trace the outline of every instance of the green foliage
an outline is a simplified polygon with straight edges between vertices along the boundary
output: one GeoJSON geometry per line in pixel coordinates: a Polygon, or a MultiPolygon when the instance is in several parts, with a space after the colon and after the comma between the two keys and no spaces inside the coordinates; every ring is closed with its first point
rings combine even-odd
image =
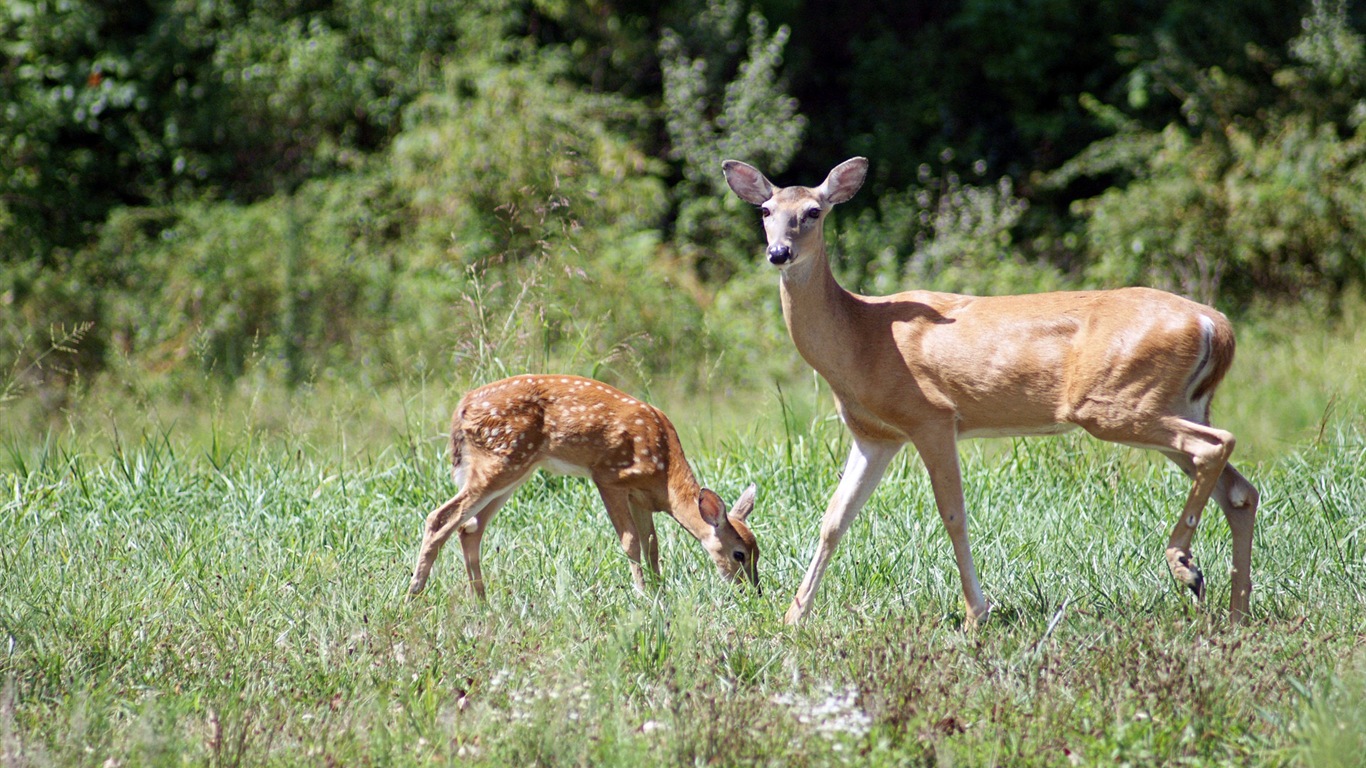
{"type": "MultiPolygon", "coordinates": [[[[1028,203],[1015,195],[1011,180],[1004,176],[995,184],[980,185],[965,183],[954,171],[946,170],[938,177],[928,165],[921,166],[917,184],[903,192],[889,193],[878,200],[877,211],[861,211],[851,224],[837,222],[835,238],[839,245],[838,264],[851,284],[873,294],[886,294],[911,287],[970,293],[1005,293],[1044,290],[1061,285],[1061,277],[1045,264],[1031,264],[1012,236],[1028,203]]],[[[979,177],[985,172],[985,163],[979,162],[974,170],[979,177]]],[[[946,152],[942,160],[946,163],[953,158],[946,152]]]]}
{"type": "Polygon", "coordinates": [[[1301,63],[1274,71],[1277,99],[1270,107],[1255,98],[1252,86],[1217,69],[1198,70],[1176,57],[1148,66],[1171,91],[1182,94],[1186,125],[1172,123],[1156,133],[1130,126],[1100,142],[1054,176],[1051,183],[1062,186],[1081,174],[1126,170],[1134,179],[1076,206],[1085,221],[1087,239],[1097,258],[1088,275],[1101,284],[1146,284],[1178,291],[1207,302],[1219,301],[1245,307],[1256,297],[1325,297],[1336,305],[1346,287],[1366,283],[1366,210],[1359,204],[1366,190],[1366,157],[1358,114],[1366,94],[1354,73],[1363,57],[1363,39],[1349,28],[1341,4],[1332,12],[1318,2],[1289,49],[1301,63]]]}
{"type": "Polygon", "coordinates": [[[1346,768],[1359,764],[1362,756],[1366,751],[1366,665],[1358,653],[1356,659],[1347,659],[1331,682],[1323,687],[1302,716],[1301,729],[1302,746],[1300,758],[1305,765],[1326,768],[1346,768]]]}
{"type": "MultiPolygon", "coordinates": [[[[759,477],[762,502],[752,519],[765,548],[763,595],[724,585],[691,539],[661,518],[663,586],[655,595],[637,596],[597,493],[585,481],[537,475],[504,506],[483,544],[489,604],[470,599],[454,545],[444,552],[425,595],[411,602],[402,595],[425,510],[449,493],[448,466],[440,438],[354,452],[340,440],[280,440],[222,424],[207,444],[190,444],[173,428],[96,449],[78,439],[9,446],[0,479],[0,631],[4,646],[0,720],[7,757],[20,762],[166,765],[201,762],[427,765],[432,763],[637,765],[648,763],[1037,765],[1040,761],[1202,765],[1307,763],[1352,754],[1360,708],[1358,639],[1365,628],[1360,554],[1362,422],[1340,419],[1326,442],[1244,470],[1266,490],[1259,526],[1253,626],[1229,629],[1217,610],[1199,611],[1167,577],[1161,546],[1188,483],[1180,473],[1081,437],[1012,441],[1003,455],[964,454],[976,558],[997,611],[982,629],[966,635],[950,548],[930,504],[929,483],[912,455],[899,462],[845,537],[809,621],[795,631],[780,622],[816,534],[815,514],[835,486],[844,430],[821,414],[785,441],[770,422],[720,450],[689,450],[698,474],[728,497],[759,477]]],[[[1225,527],[1208,515],[1196,541],[1209,574],[1228,559],[1225,527]]],[[[1212,577],[1210,603],[1226,599],[1212,577]]]]}
{"type": "Polygon", "coordinates": [[[1216,12],[1194,2],[1086,7],[1064,0],[901,8],[857,0],[832,15],[778,0],[750,8],[734,0],[593,3],[582,0],[231,2],[148,0],[121,4],[10,2],[0,12],[0,304],[19,325],[0,337],[0,361],[23,368],[45,329],[92,323],[68,369],[34,386],[125,386],[150,393],[210,370],[226,384],[253,371],[296,387],[350,377],[383,384],[417,371],[451,376],[554,365],[689,386],[788,381],[801,369],[784,338],[752,211],[723,188],[717,162],[731,155],[810,184],[834,162],[859,152],[874,160],[868,188],[835,218],[831,234],[841,280],[877,294],[909,286],[992,293],[1060,287],[1065,275],[1098,284],[1145,281],[1241,308],[1269,299],[1337,298],[1362,279],[1362,43],[1341,3],[1318,2],[1293,30],[1301,10],[1267,0],[1241,0],[1216,12]],[[1081,152],[1044,186],[1030,170],[1050,167],[1107,130],[1118,134],[1081,152]]]}
{"type": "Polygon", "coordinates": [[[419,239],[448,247],[465,262],[512,261],[551,254],[561,257],[581,243],[587,250],[654,226],[664,201],[655,163],[613,129],[613,124],[640,118],[632,106],[613,98],[581,94],[559,80],[557,61],[527,52],[528,58],[515,67],[479,59],[448,69],[442,90],[430,92],[413,105],[392,153],[397,179],[412,198],[418,220],[428,230],[415,233],[419,239]]]}
{"type": "MultiPolygon", "coordinates": [[[[953,169],[966,176],[976,158],[987,159],[992,177],[1001,174],[1025,181],[1034,171],[1053,169],[1108,132],[1076,98],[1089,92],[1110,103],[1125,98],[1134,64],[1119,57],[1129,41],[1145,52],[1159,36],[1172,40],[1197,67],[1227,66],[1240,76],[1247,63],[1242,51],[1250,44],[1264,50],[1279,49],[1298,27],[1302,4],[1270,0],[1228,0],[1216,4],[1195,0],[1155,3],[1129,0],[1099,4],[1052,0],[975,0],[950,4],[888,3],[854,0],[828,11],[782,0],[764,3],[770,19],[794,29],[786,68],[792,91],[811,120],[803,152],[793,169],[801,176],[815,176],[843,158],[859,154],[874,160],[871,183],[877,195],[914,185],[920,164],[934,163],[941,150],[952,149],[963,162],[953,169]]],[[[1064,216],[1072,196],[1094,194],[1085,189],[1035,200],[1035,210],[1053,223],[1064,216]]],[[[1169,99],[1155,99],[1142,116],[1160,126],[1176,110],[1169,99]]],[[[872,200],[854,204],[855,208],[872,207],[872,200]]]]}
{"type": "Polygon", "coordinates": [[[664,120],[672,142],[671,154],[682,162],[684,176],[698,189],[720,194],[726,191],[719,169],[722,160],[742,157],[775,173],[782,172],[798,148],[806,119],[798,113],[796,101],[783,93],[777,75],[790,30],[781,26],[769,37],[766,19],[754,11],[748,15],[749,35],[746,57],[740,62],[734,78],[722,84],[717,82],[717,72],[729,70],[730,51],[741,6],[737,0],[709,0],[707,9],[693,22],[697,31],[689,36],[705,49],[699,57],[689,56],[690,40],[669,28],[664,31],[660,44],[664,82],[664,120]]]}
{"type": "Polygon", "coordinates": [[[724,283],[752,258],[753,248],[744,243],[744,234],[752,232],[747,216],[741,216],[725,185],[720,166],[724,160],[741,158],[775,173],[783,171],[799,147],[807,119],[797,112],[797,101],[783,92],[778,72],[790,30],[780,26],[770,37],[764,16],[750,12],[748,44],[744,59],[734,63],[741,4],[736,0],[707,0],[707,5],[683,33],[665,29],[659,42],[663,75],[663,120],[671,141],[670,156],[681,163],[685,181],[674,188],[678,204],[675,243],[704,280],[724,283]],[[724,77],[734,68],[733,80],[724,77]]]}

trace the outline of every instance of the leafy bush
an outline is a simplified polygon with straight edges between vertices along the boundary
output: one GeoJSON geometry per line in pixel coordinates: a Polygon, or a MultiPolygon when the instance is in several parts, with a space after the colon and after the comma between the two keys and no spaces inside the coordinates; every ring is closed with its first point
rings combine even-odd
{"type": "Polygon", "coordinates": [[[708,0],[706,9],[681,33],[667,28],[661,36],[660,49],[663,78],[663,118],[671,143],[670,156],[681,163],[684,180],[673,189],[678,208],[674,243],[703,280],[721,284],[737,273],[754,252],[747,247],[745,234],[752,231],[748,215],[741,215],[724,183],[720,168],[724,159],[743,159],[776,174],[784,169],[798,150],[807,119],[798,113],[796,100],[783,93],[778,72],[790,30],[781,26],[770,36],[765,18],[754,11],[748,15],[749,35],[744,59],[735,61],[741,4],[735,0],[708,0]]]}
{"type": "Polygon", "coordinates": [[[1096,257],[1089,278],[1106,285],[1142,283],[1178,291],[1208,302],[1219,301],[1245,307],[1256,296],[1301,298],[1320,294],[1336,305],[1346,288],[1366,280],[1366,136],[1362,133],[1366,99],[1359,72],[1364,40],[1348,27],[1342,5],[1329,10],[1316,1],[1302,33],[1289,47],[1298,63],[1273,72],[1278,100],[1270,106],[1250,97],[1256,90],[1216,69],[1194,70],[1174,55],[1149,65],[1154,81],[1184,95],[1185,125],[1173,123],[1154,133],[1119,118],[1121,132],[1096,144],[1051,177],[1050,183],[1059,187],[1082,175],[1128,173],[1132,179],[1074,207],[1085,220],[1086,238],[1096,257]]]}
{"type": "MultiPolygon", "coordinates": [[[[911,287],[980,294],[1026,292],[1056,288],[1062,279],[1049,265],[1030,263],[1011,235],[1028,204],[1014,194],[1013,182],[1005,176],[994,184],[970,185],[950,170],[937,177],[928,164],[920,168],[919,183],[903,192],[891,192],[878,199],[877,211],[864,210],[850,223],[835,222],[839,247],[838,265],[845,273],[849,284],[875,294],[885,294],[911,287]]],[[[978,162],[975,169],[980,177],[985,172],[985,163],[978,162]]],[[[943,159],[946,163],[953,158],[946,153],[943,159]]]]}
{"type": "Polygon", "coordinates": [[[397,137],[393,151],[396,179],[412,198],[415,213],[425,227],[415,234],[420,241],[446,249],[467,263],[513,261],[556,252],[563,243],[589,246],[654,226],[664,201],[655,163],[612,129],[613,122],[639,119],[628,105],[612,98],[587,95],[557,81],[557,61],[547,58],[513,67],[493,61],[449,68],[444,88],[420,98],[407,115],[404,131],[397,137]]]}

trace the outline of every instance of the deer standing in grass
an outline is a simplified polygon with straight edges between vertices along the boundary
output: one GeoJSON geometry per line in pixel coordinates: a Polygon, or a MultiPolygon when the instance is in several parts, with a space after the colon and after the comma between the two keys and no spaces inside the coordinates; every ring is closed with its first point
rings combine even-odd
{"type": "Polygon", "coordinates": [[[758,546],[745,521],[755,504],[755,485],[746,489],[729,513],[716,493],[699,485],[686,459],[674,427],[661,411],[601,382],[575,376],[523,375],[498,381],[466,393],[455,410],[451,430],[453,470],[460,492],[430,513],[409,590],[413,595],[423,590],[434,561],[447,539],[457,530],[471,587],[480,600],[485,595],[480,563],[480,545],[488,524],[501,506],[538,467],[593,479],[629,560],[636,589],[645,590],[642,554],[655,576],[659,576],[658,547],[652,512],[666,511],[703,546],[723,576],[733,580],[742,575],[758,586],[758,546]]]}
{"type": "Polygon", "coordinates": [[[784,619],[795,624],[807,611],[838,542],[904,443],[913,443],[928,471],[938,511],[951,539],[971,625],[990,611],[978,582],[970,550],[957,440],[970,437],[1057,434],[1079,426],[1097,438],[1162,452],[1194,483],[1165,550],[1171,574],[1203,600],[1205,582],[1190,553],[1193,536],[1210,495],[1223,510],[1233,535],[1230,619],[1239,623],[1247,614],[1251,589],[1250,568],[1257,490],[1227,462],[1235,444],[1232,433],[1209,426],[1210,399],[1234,359],[1234,338],[1228,319],[1213,309],[1166,292],[1143,288],[983,297],[914,290],[885,297],[866,297],[846,291],[833,279],[823,239],[823,223],[832,206],[849,200],[863,184],[869,164],[857,157],[836,166],[819,187],[775,187],[759,170],[733,159],[722,164],[727,183],[741,199],[761,207],[769,261],[780,269],[781,306],[789,333],[801,356],[828,382],[854,445],[821,525],[817,551],[784,619]]]}

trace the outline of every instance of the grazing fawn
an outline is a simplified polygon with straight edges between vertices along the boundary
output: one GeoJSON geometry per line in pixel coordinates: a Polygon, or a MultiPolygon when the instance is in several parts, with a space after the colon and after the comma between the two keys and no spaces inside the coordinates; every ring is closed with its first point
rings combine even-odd
{"type": "Polygon", "coordinates": [[[835,167],[819,187],[777,187],[753,166],[731,160],[722,163],[726,181],[739,198],[761,207],[769,261],[780,270],[781,305],[789,333],[800,354],[828,383],[854,444],[822,522],[817,551],[784,619],[793,624],[807,611],[838,542],[904,444],[913,443],[927,469],[939,514],[950,536],[971,624],[990,611],[978,582],[970,550],[957,440],[970,437],[1057,434],[1079,426],[1097,438],[1161,452],[1194,481],[1167,547],[1166,556],[1171,574],[1203,600],[1205,582],[1190,553],[1193,536],[1210,495],[1224,511],[1233,536],[1230,619],[1239,623],[1247,614],[1252,586],[1250,572],[1254,520],[1259,498],[1255,489],[1228,461],[1236,440],[1229,432],[1209,426],[1210,399],[1234,359],[1234,336],[1228,320],[1214,309],[1165,292],[1142,288],[980,298],[921,290],[870,298],[846,291],[833,279],[824,243],[823,223],[832,206],[850,200],[865,180],[869,161],[855,157],[835,167]]]}
{"type": "Polygon", "coordinates": [[[409,592],[416,595],[424,588],[435,558],[450,535],[458,530],[468,576],[475,595],[484,599],[484,584],[480,566],[480,545],[488,524],[504,502],[538,467],[592,478],[628,557],[636,589],[645,590],[642,554],[654,575],[659,575],[658,548],[652,513],[665,510],[702,545],[723,577],[733,580],[742,575],[757,586],[759,549],[746,521],[755,503],[755,485],[746,489],[728,514],[718,494],[699,485],[685,457],[675,427],[661,411],[610,386],[592,379],[560,375],[520,375],[492,383],[465,394],[454,412],[451,430],[453,470],[460,492],[429,514],[409,592]]]}

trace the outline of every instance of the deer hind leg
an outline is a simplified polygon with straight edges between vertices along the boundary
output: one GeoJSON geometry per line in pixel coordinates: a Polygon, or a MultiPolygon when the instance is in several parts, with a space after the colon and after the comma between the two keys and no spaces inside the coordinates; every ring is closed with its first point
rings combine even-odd
{"type": "Polygon", "coordinates": [[[1230,528],[1232,541],[1232,563],[1230,609],[1230,621],[1235,624],[1242,623],[1248,615],[1252,588],[1251,563],[1255,517],[1259,503],[1259,494],[1255,487],[1230,464],[1224,468],[1213,495],[1224,513],[1230,528]]]}
{"type": "MultiPolygon", "coordinates": [[[[1222,510],[1230,528],[1232,543],[1232,561],[1230,607],[1230,623],[1241,623],[1249,613],[1251,588],[1251,558],[1255,517],[1259,502],[1259,492],[1232,464],[1226,464],[1220,474],[1213,490],[1212,497],[1222,510]]],[[[1189,477],[1195,478],[1194,464],[1186,455],[1166,453],[1189,477]]]]}
{"type": "Polygon", "coordinates": [[[629,499],[630,492],[597,484],[599,494],[602,499],[628,559],[634,585],[637,591],[644,594],[646,590],[645,578],[641,563],[642,549],[641,536],[637,530],[629,499]]]}
{"type": "Polygon", "coordinates": [[[802,582],[784,618],[786,624],[796,624],[809,608],[824,572],[842,536],[877,486],[891,460],[902,447],[899,443],[864,442],[855,437],[841,480],[822,520],[817,550],[802,582]]]}
{"type": "Polygon", "coordinates": [[[944,526],[951,540],[962,589],[967,607],[967,621],[970,626],[975,626],[989,614],[990,605],[982,593],[971,553],[961,472],[955,436],[951,426],[915,444],[929,474],[937,508],[944,526]]]}
{"type": "Polygon", "coordinates": [[[487,501],[482,510],[472,519],[459,528],[460,544],[471,589],[476,597],[482,601],[486,599],[480,561],[482,539],[489,523],[501,507],[510,497],[515,489],[509,489],[487,501]]]}
{"type": "Polygon", "coordinates": [[[1166,550],[1167,561],[1174,578],[1192,590],[1198,600],[1203,600],[1205,588],[1203,574],[1194,562],[1191,552],[1192,541],[1206,505],[1219,482],[1235,444],[1232,433],[1178,417],[1163,417],[1137,430],[1100,430],[1087,428],[1094,435],[1102,439],[1156,449],[1176,462],[1192,479],[1193,483],[1180,516],[1169,538],[1166,550]]]}
{"type": "Polygon", "coordinates": [[[497,498],[511,493],[527,476],[507,477],[499,473],[492,476],[483,473],[471,472],[463,488],[451,499],[434,509],[427,517],[424,526],[424,536],[408,591],[412,595],[420,593],[425,586],[433,564],[440,551],[451,535],[468,524],[497,498]]]}

